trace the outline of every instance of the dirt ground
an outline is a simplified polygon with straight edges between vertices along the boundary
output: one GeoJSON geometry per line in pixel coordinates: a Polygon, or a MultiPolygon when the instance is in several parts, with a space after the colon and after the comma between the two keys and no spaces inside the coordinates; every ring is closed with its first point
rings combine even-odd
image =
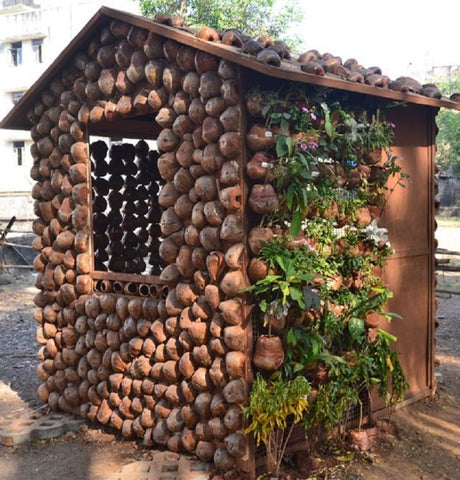
{"type": "MultiPolygon", "coordinates": [[[[437,358],[440,363],[436,373],[438,386],[435,396],[398,410],[394,415],[397,430],[396,435],[380,435],[375,446],[371,451],[353,456],[344,450],[328,452],[328,461],[317,458],[317,471],[309,476],[299,472],[297,478],[302,480],[327,479],[334,480],[460,480],[460,336],[458,325],[460,313],[460,295],[444,294],[438,296],[440,326],[437,331],[437,358]],[[330,459],[335,456],[336,465],[330,468],[330,459]]],[[[0,480],[55,480],[65,478],[76,480],[110,480],[126,463],[151,459],[151,452],[138,442],[123,440],[113,431],[89,425],[58,439],[34,442],[14,447],[0,446],[0,480]]],[[[37,366],[35,335],[36,326],[32,316],[33,308],[32,300],[35,290],[32,286],[34,273],[22,273],[10,277],[11,283],[0,285],[0,422],[34,413],[39,417],[46,410],[34,393],[39,383],[34,370],[37,366]]],[[[460,229],[442,227],[437,234],[441,248],[460,250],[460,229]]]]}

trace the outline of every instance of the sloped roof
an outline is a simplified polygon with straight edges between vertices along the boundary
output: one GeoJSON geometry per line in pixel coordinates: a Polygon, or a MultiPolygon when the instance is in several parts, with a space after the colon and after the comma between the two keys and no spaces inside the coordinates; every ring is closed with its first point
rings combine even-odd
{"type": "Polygon", "coordinates": [[[139,27],[197,49],[202,50],[232,62],[269,76],[290,81],[306,83],[399,101],[429,106],[437,108],[443,107],[460,110],[460,102],[451,100],[447,98],[433,98],[409,91],[398,91],[388,88],[388,84],[384,86],[378,86],[350,80],[339,74],[328,72],[320,75],[302,70],[302,64],[294,56],[289,59],[282,59],[278,67],[260,61],[253,55],[244,53],[241,48],[224,44],[219,41],[210,41],[199,38],[195,32],[184,27],[177,27],[157,22],[151,19],[106,7],[101,7],[85,26],[30,88],[0,123],[0,128],[29,130],[32,126],[27,118],[27,112],[32,109],[35,102],[39,99],[42,92],[83,47],[96,37],[104,26],[109,25],[112,20],[118,20],[139,27]]]}

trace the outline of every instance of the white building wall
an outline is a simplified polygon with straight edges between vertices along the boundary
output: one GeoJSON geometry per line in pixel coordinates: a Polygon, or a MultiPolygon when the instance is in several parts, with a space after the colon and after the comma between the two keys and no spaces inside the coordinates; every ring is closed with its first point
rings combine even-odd
{"type": "MultiPolygon", "coordinates": [[[[32,85],[97,11],[103,5],[132,13],[139,14],[139,0],[35,0],[34,2],[17,0],[5,2],[0,0],[0,118],[4,118],[13,106],[13,92],[24,92],[32,85]],[[14,66],[10,50],[12,42],[22,41],[22,64],[14,66]],[[43,38],[42,51],[42,63],[38,62],[33,48],[32,40],[43,38]],[[39,7],[35,8],[27,5],[32,3],[39,7]]],[[[0,130],[0,221],[8,219],[15,215],[20,219],[34,218],[30,191],[34,182],[30,179],[29,174],[32,164],[30,153],[30,131],[0,130]],[[22,165],[18,165],[17,153],[14,149],[14,143],[23,141],[25,146],[22,155],[22,165]]]]}

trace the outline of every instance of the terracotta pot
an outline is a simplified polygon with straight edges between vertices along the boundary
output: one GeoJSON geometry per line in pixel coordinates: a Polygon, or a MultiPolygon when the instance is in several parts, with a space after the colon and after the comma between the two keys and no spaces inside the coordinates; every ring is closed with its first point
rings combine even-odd
{"type": "Polygon", "coordinates": [[[365,322],[365,326],[369,328],[376,328],[379,326],[380,320],[383,316],[377,313],[370,313],[366,315],[365,322]]]}
{"type": "Polygon", "coordinates": [[[286,326],[287,322],[287,318],[284,316],[280,318],[274,317],[270,318],[269,323],[269,327],[270,331],[277,333],[281,332],[286,326]]]}
{"type": "Polygon", "coordinates": [[[373,217],[372,216],[368,207],[363,207],[357,211],[356,214],[356,220],[359,226],[363,227],[367,227],[371,222],[373,217]]]}
{"type": "Polygon", "coordinates": [[[307,378],[311,380],[312,384],[316,386],[322,384],[327,380],[328,374],[328,367],[324,365],[316,364],[307,365],[305,369],[305,374],[307,378]]]}
{"type": "Polygon", "coordinates": [[[367,428],[358,430],[352,430],[349,435],[351,445],[356,447],[362,451],[368,451],[373,445],[376,438],[378,434],[378,431],[376,427],[367,428]]]}
{"type": "Polygon", "coordinates": [[[255,366],[261,370],[270,371],[278,369],[282,364],[284,360],[284,353],[281,338],[277,336],[262,335],[257,339],[253,361],[255,366]]]}
{"type": "Polygon", "coordinates": [[[382,148],[376,148],[374,149],[363,153],[363,158],[364,162],[370,165],[374,165],[379,163],[381,161],[382,157],[382,148]]]}
{"type": "Polygon", "coordinates": [[[252,188],[250,196],[248,202],[249,206],[254,213],[264,214],[269,213],[274,211],[278,208],[279,204],[279,200],[277,195],[272,185],[270,184],[255,184],[252,188]]]}
{"type": "Polygon", "coordinates": [[[377,205],[368,205],[367,207],[369,211],[371,218],[376,220],[378,221],[379,220],[382,213],[382,207],[381,207],[377,205]]]}

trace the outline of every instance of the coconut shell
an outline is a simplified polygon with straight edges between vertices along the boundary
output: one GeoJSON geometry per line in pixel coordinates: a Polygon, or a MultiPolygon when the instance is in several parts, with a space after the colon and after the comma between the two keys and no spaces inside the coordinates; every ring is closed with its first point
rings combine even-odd
{"type": "Polygon", "coordinates": [[[223,278],[220,284],[220,287],[225,294],[229,297],[234,297],[240,294],[242,290],[248,286],[248,282],[245,276],[242,271],[238,270],[234,270],[226,273],[223,278]]]}
{"type": "Polygon", "coordinates": [[[244,379],[236,379],[232,380],[224,387],[222,392],[225,399],[229,404],[244,404],[247,400],[247,385],[244,379]]]}
{"type": "Polygon", "coordinates": [[[227,373],[231,379],[244,377],[245,375],[246,358],[246,354],[240,351],[231,351],[226,354],[225,359],[225,364],[227,373]]]}
{"type": "Polygon", "coordinates": [[[238,158],[242,151],[241,138],[239,133],[235,132],[227,132],[222,134],[218,141],[220,151],[225,157],[230,159],[234,159],[238,158]]]}
{"type": "Polygon", "coordinates": [[[220,190],[219,195],[219,200],[226,210],[231,211],[240,210],[242,207],[242,192],[240,187],[237,184],[236,186],[228,187],[220,190]]]}

